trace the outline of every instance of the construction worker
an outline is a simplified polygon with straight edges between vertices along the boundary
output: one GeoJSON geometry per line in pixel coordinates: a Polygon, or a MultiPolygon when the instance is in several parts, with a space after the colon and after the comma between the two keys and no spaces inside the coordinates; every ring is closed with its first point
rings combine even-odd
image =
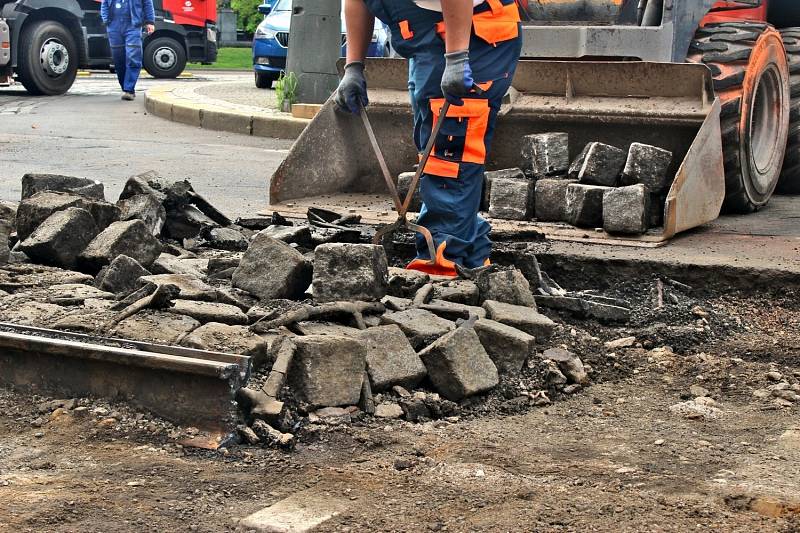
{"type": "Polygon", "coordinates": [[[417,236],[417,258],[406,268],[455,276],[455,265],[476,268],[488,263],[491,248],[489,224],[478,215],[484,179],[484,166],[502,99],[510,86],[521,50],[520,18],[516,0],[344,0],[347,32],[347,61],[344,75],[333,99],[339,109],[355,113],[368,104],[364,62],[376,17],[391,27],[393,49],[409,60],[409,88],[414,116],[414,141],[419,152],[423,152],[445,99],[452,102],[419,183],[423,205],[417,222],[431,230],[437,249],[436,257],[431,259],[423,237],[417,236]]]}
{"type": "Polygon", "coordinates": [[[142,27],[149,34],[153,33],[154,28],[155,15],[153,0],[102,0],[101,7],[101,16],[103,23],[106,27],[117,77],[123,92],[122,100],[131,101],[135,99],[135,88],[142,66],[142,27]]]}

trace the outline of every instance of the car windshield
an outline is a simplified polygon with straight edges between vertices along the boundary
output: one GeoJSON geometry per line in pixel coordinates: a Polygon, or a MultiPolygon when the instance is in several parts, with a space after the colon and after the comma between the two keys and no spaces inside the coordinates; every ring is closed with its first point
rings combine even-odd
{"type": "MultiPolygon", "coordinates": [[[[272,10],[273,12],[286,11],[292,11],[292,0],[278,0],[274,6],[272,10]]],[[[342,14],[344,10],[344,1],[342,4],[342,14]]]]}

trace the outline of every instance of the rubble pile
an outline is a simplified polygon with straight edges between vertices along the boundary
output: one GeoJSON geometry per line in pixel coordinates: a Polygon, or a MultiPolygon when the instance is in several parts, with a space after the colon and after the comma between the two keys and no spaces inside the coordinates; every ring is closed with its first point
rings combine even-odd
{"type": "MultiPolygon", "coordinates": [[[[0,294],[0,318],[30,325],[252,356],[255,369],[249,384],[236,395],[242,412],[241,438],[247,442],[291,448],[296,435],[316,426],[335,425],[371,417],[413,422],[457,417],[464,406],[529,372],[548,377],[539,388],[521,391],[533,406],[549,403],[547,389],[573,393],[589,382],[579,356],[549,344],[558,325],[538,309],[542,307],[617,320],[612,310],[628,311],[617,303],[563,291],[539,271],[533,285],[519,269],[494,266],[463,272],[458,279],[439,277],[391,267],[383,246],[369,244],[369,235],[357,216],[310,209],[307,221],[289,221],[279,215],[230,221],[184,181],[170,182],[151,172],[130,178],[116,204],[105,201],[102,185],[89,180],[47,175],[25,175],[20,206],[1,206],[12,249],[4,270],[20,280],[38,276],[40,283],[5,283],[8,294],[0,294]]],[[[545,158],[546,166],[556,169],[562,164],[545,158]]]]}
{"type": "Polygon", "coordinates": [[[569,156],[569,135],[565,133],[545,133],[523,136],[520,168],[507,169],[485,172],[483,208],[493,218],[567,223],[580,228],[602,228],[610,234],[639,235],[651,228],[663,225],[663,215],[666,197],[672,182],[669,172],[673,159],[673,153],[658,147],[633,142],[627,150],[599,142],[589,143],[571,163],[569,156]]]}

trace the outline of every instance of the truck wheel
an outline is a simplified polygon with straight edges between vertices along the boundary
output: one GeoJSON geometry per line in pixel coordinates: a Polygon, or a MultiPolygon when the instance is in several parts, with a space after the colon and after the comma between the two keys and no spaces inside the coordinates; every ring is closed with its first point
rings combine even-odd
{"type": "Polygon", "coordinates": [[[36,21],[24,28],[20,40],[20,49],[18,75],[19,80],[31,95],[57,95],[66,93],[73,84],[77,74],[79,58],[78,48],[72,35],[63,24],[52,21],[36,21]]]}
{"type": "Polygon", "coordinates": [[[800,194],[800,28],[786,28],[781,31],[789,65],[791,102],[790,113],[790,122],[787,148],[781,177],[776,192],[783,194],[800,194]]]}
{"type": "Polygon", "coordinates": [[[260,89],[267,89],[271,88],[273,82],[277,80],[278,76],[274,74],[270,73],[265,73],[255,72],[255,86],[260,89]]]}
{"type": "Polygon", "coordinates": [[[723,211],[747,214],[766,205],[774,192],[781,174],[789,128],[789,70],[780,33],[765,23],[732,22],[708,25],[698,30],[690,49],[689,61],[704,63],[712,70],[716,92],[722,103],[721,125],[726,179],[726,194],[723,211]]]}
{"type": "Polygon", "coordinates": [[[170,37],[158,37],[146,44],[144,52],[143,65],[146,71],[155,78],[175,78],[183,72],[187,62],[186,53],[182,45],[176,40],[170,37]]]}

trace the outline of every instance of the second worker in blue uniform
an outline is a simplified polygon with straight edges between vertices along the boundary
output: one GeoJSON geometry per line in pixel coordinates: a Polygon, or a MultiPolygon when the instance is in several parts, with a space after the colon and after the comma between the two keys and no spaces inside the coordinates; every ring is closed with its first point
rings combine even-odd
{"type": "Polygon", "coordinates": [[[101,17],[107,29],[116,74],[123,92],[122,100],[133,100],[135,96],[135,89],[142,66],[143,46],[142,34],[143,28],[148,34],[154,31],[155,12],[152,0],[102,0],[101,9],[101,17]]]}

